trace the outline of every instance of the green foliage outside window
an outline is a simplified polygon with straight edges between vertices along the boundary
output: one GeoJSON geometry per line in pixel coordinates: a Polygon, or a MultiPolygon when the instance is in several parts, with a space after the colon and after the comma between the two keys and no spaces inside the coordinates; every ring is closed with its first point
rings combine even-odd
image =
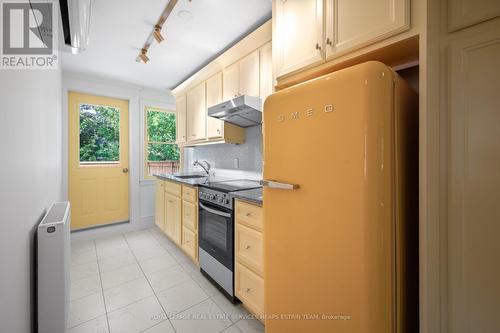
{"type": "Polygon", "coordinates": [[[180,156],[178,145],[174,144],[176,137],[176,122],[175,115],[176,114],[153,110],[147,110],[146,116],[148,139],[148,161],[178,161],[180,156]]]}
{"type": "Polygon", "coordinates": [[[120,110],[113,107],[99,105],[81,104],[80,107],[80,162],[114,162],[119,161],[120,125],[120,110]]]}

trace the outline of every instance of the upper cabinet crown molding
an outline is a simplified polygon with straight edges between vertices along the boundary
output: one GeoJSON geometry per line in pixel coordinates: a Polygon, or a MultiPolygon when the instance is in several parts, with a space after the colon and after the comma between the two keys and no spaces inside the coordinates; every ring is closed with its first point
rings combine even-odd
{"type": "Polygon", "coordinates": [[[317,66],[380,41],[401,33],[410,29],[411,9],[410,0],[380,0],[376,1],[356,0],[343,1],[337,0],[274,0],[273,15],[274,25],[273,54],[277,78],[282,79],[303,70],[317,66]]]}
{"type": "Polygon", "coordinates": [[[485,21],[500,16],[500,1],[496,0],[448,0],[449,24],[449,31],[451,32],[471,26],[485,21]]]}

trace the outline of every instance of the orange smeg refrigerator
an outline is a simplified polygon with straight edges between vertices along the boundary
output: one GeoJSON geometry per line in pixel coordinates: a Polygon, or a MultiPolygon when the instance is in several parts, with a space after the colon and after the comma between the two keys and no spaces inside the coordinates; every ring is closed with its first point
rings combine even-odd
{"type": "Polygon", "coordinates": [[[407,83],[388,67],[378,62],[366,62],[277,92],[266,100],[263,115],[264,151],[263,198],[265,271],[264,278],[265,324],[267,333],[369,333],[418,332],[418,98],[407,83]]]}

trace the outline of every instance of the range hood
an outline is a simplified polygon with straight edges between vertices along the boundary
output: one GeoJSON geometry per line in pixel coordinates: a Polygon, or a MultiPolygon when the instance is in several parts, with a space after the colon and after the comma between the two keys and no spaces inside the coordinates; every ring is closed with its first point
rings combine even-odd
{"type": "Polygon", "coordinates": [[[233,99],[208,108],[208,115],[215,118],[234,124],[241,127],[248,127],[262,124],[262,101],[259,97],[255,97],[246,95],[242,95],[233,99]]]}

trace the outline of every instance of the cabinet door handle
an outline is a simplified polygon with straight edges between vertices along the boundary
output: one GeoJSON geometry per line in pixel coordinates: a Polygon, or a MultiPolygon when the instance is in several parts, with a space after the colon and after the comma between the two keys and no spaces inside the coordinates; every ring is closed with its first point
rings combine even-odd
{"type": "Polygon", "coordinates": [[[321,47],[319,43],[316,43],[315,47],[317,50],[321,50],[321,47]]]}
{"type": "Polygon", "coordinates": [[[249,250],[251,247],[252,246],[249,245],[245,246],[245,249],[249,250]]]}
{"type": "Polygon", "coordinates": [[[245,292],[249,293],[251,290],[251,288],[246,288],[245,292]]]}
{"type": "Polygon", "coordinates": [[[328,37],[327,36],[326,43],[327,45],[331,45],[332,46],[333,45],[332,40],[328,37]]]}
{"type": "Polygon", "coordinates": [[[246,217],[249,217],[253,214],[250,213],[246,213],[246,217]]]}
{"type": "Polygon", "coordinates": [[[168,203],[173,203],[173,201],[172,200],[168,200],[168,203]]]}

